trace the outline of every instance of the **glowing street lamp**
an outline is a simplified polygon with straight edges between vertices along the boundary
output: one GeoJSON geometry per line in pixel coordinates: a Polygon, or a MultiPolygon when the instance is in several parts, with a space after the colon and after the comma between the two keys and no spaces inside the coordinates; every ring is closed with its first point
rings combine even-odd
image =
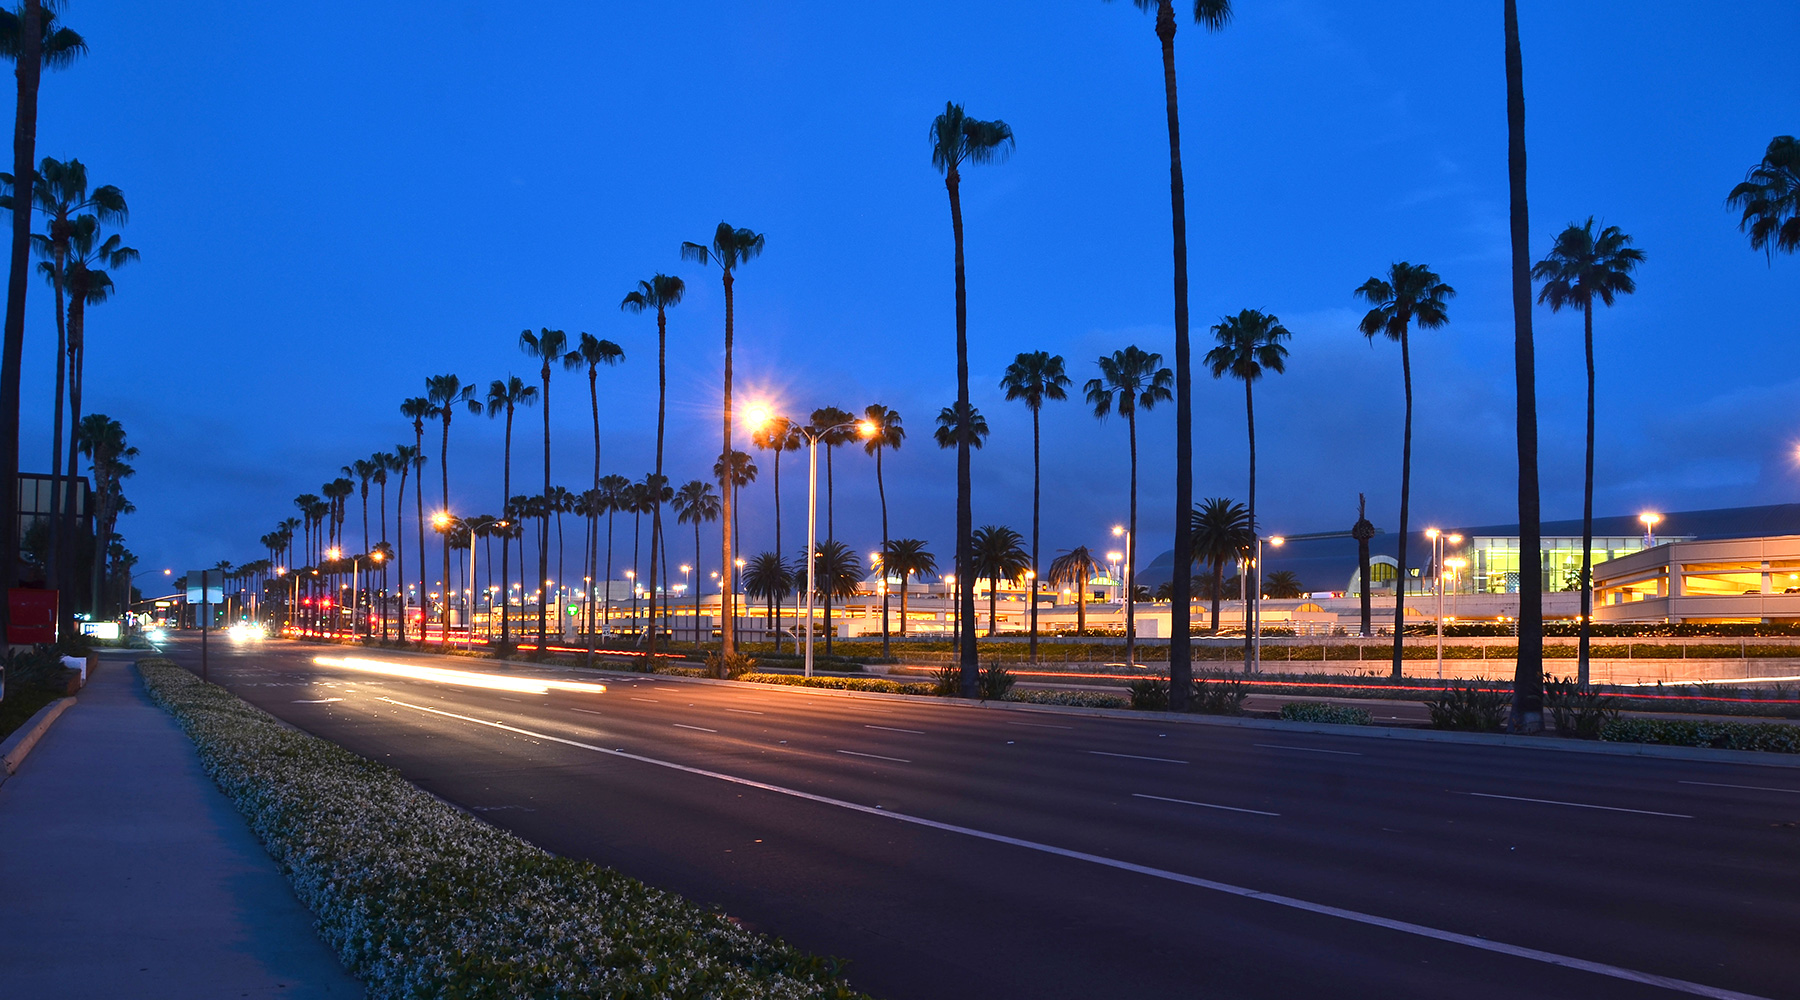
{"type": "Polygon", "coordinates": [[[1645,529],[1644,543],[1646,548],[1656,547],[1655,534],[1655,529],[1662,519],[1662,515],[1652,512],[1641,513],[1639,519],[1645,529]]]}
{"type": "Polygon", "coordinates": [[[1432,564],[1437,578],[1434,584],[1437,600],[1436,626],[1437,646],[1437,676],[1441,681],[1443,674],[1443,645],[1445,616],[1444,601],[1444,581],[1447,575],[1445,552],[1446,546],[1460,544],[1464,537],[1458,533],[1444,533],[1431,526],[1425,533],[1432,547],[1432,564]]]}
{"type": "MultiPolygon", "coordinates": [[[[1256,539],[1256,552],[1255,563],[1256,585],[1253,593],[1255,628],[1252,646],[1253,654],[1252,658],[1253,672],[1260,672],[1261,622],[1261,594],[1263,583],[1263,564],[1262,547],[1265,539],[1259,534],[1256,539]]],[[[1266,539],[1272,547],[1281,547],[1285,542],[1285,537],[1277,535],[1266,539]]]]}

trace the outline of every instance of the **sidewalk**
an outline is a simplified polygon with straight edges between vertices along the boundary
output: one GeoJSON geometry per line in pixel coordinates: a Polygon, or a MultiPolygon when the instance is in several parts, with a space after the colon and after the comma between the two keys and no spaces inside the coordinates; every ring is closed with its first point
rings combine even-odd
{"type": "Polygon", "coordinates": [[[0,981],[7,996],[51,998],[126,996],[137,998],[361,998],[364,992],[318,937],[307,913],[231,804],[203,772],[191,744],[170,717],[146,697],[129,658],[103,659],[89,684],[0,791],[0,981]]]}

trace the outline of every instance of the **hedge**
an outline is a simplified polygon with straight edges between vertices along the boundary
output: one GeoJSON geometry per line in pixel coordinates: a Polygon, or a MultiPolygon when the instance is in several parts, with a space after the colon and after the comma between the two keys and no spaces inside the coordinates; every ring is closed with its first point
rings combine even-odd
{"type": "Polygon", "coordinates": [[[739,676],[737,680],[755,683],[835,689],[895,694],[910,694],[929,695],[933,693],[933,686],[928,683],[903,683],[879,678],[805,677],[801,675],[765,673],[750,673],[739,676]]]}
{"type": "Polygon", "coordinates": [[[1800,753],[1800,726],[1782,723],[1725,722],[1629,717],[1608,721],[1601,731],[1600,739],[1604,741],[1788,753],[1800,753]]]}
{"type": "Polygon", "coordinates": [[[1370,725],[1372,716],[1365,710],[1349,706],[1343,706],[1320,702],[1292,702],[1282,705],[1279,717],[1284,720],[1303,722],[1349,725],[1370,725]]]}
{"type": "Polygon", "coordinates": [[[835,963],[738,927],[728,918],[589,862],[557,857],[451,807],[411,785],[391,769],[293,729],[164,659],[138,663],[152,698],[173,714],[195,744],[205,769],[237,807],[315,917],[321,935],[374,1000],[481,1000],[506,997],[609,998],[855,998],[835,963]]]}

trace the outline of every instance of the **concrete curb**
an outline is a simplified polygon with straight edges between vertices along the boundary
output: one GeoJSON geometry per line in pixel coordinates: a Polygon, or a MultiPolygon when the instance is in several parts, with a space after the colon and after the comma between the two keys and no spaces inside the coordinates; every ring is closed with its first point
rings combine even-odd
{"type": "Polygon", "coordinates": [[[0,744],[0,784],[15,773],[20,765],[58,717],[75,703],[75,697],[62,697],[44,706],[23,726],[0,744]]]}
{"type": "MultiPolygon", "coordinates": [[[[1549,736],[1525,736],[1411,729],[1380,726],[1355,726],[1218,716],[1144,712],[1135,710],[1061,706],[1014,702],[984,702],[961,699],[761,683],[758,687],[820,695],[900,701],[934,705],[944,708],[981,709],[1124,720],[1160,725],[1200,725],[1402,741],[1529,749],[1627,757],[1640,757],[1800,769],[1800,755],[1645,744],[1586,741],[1549,736]]],[[[560,668],[617,677],[719,685],[743,686],[744,682],[676,675],[578,668],[560,668]]]]}

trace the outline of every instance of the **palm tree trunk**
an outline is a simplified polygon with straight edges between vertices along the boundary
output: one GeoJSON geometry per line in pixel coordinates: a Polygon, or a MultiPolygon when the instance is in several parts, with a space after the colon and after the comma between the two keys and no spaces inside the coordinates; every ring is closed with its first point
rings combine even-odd
{"type": "MultiPolygon", "coordinates": [[[[589,543],[587,555],[588,597],[587,632],[587,667],[593,668],[596,603],[594,589],[597,582],[609,592],[603,581],[597,581],[598,559],[598,510],[590,507],[589,522],[589,543]]],[[[597,390],[597,369],[591,362],[589,366],[591,407],[595,445],[592,487],[595,492],[591,496],[597,497],[600,486],[601,446],[597,390]]]]}
{"type": "Polygon", "coordinates": [[[609,503],[607,514],[607,545],[603,591],[605,602],[604,609],[602,613],[602,630],[610,637],[610,576],[613,557],[614,535],[614,518],[616,511],[616,507],[609,503]]]}
{"type": "Polygon", "coordinates": [[[735,588],[733,584],[734,468],[732,451],[733,329],[733,278],[731,270],[727,268],[721,270],[725,299],[725,324],[722,419],[723,425],[723,455],[725,475],[721,484],[721,528],[722,562],[720,574],[721,584],[721,657],[731,657],[735,651],[735,588]]]}
{"type": "MultiPolygon", "coordinates": [[[[641,579],[640,565],[641,545],[641,511],[634,511],[632,577],[631,598],[633,627],[636,628],[640,639],[644,638],[644,631],[641,624],[637,621],[638,605],[638,580],[641,579]]],[[[652,661],[646,658],[646,670],[652,661]]]]}
{"type": "MultiPolygon", "coordinates": [[[[69,305],[68,330],[70,433],[67,456],[69,479],[67,484],[63,511],[65,536],[72,543],[63,547],[64,573],[62,577],[64,600],[60,613],[71,618],[76,610],[75,601],[78,573],[78,553],[72,541],[77,538],[77,499],[76,478],[78,470],[79,439],[84,385],[84,368],[85,296],[77,296],[69,305]]],[[[88,503],[93,504],[97,498],[91,495],[88,503]]],[[[96,562],[100,557],[100,551],[95,552],[96,562]]]]}
{"type": "Polygon", "coordinates": [[[1127,664],[1135,664],[1135,574],[1137,511],[1137,457],[1134,410],[1128,417],[1128,430],[1130,467],[1129,495],[1125,574],[1125,659],[1127,664]]]}
{"type": "Polygon", "coordinates": [[[1085,636],[1085,608],[1088,583],[1086,568],[1081,571],[1084,578],[1078,581],[1078,627],[1077,632],[1079,636],[1085,636]]]}
{"type": "MultiPolygon", "coordinates": [[[[449,646],[450,606],[449,587],[450,581],[450,532],[446,529],[443,533],[443,571],[442,588],[441,639],[446,650],[449,646]]],[[[440,461],[440,469],[442,480],[443,511],[447,512],[451,510],[448,492],[448,476],[447,467],[448,436],[451,419],[449,408],[452,401],[446,401],[443,422],[440,461]]]]}
{"type": "MultiPolygon", "coordinates": [[[[785,448],[785,433],[772,441],[774,456],[774,501],[775,523],[775,552],[779,566],[785,571],[785,564],[782,558],[782,545],[780,503],[780,478],[779,473],[780,457],[785,448]]],[[[780,611],[783,587],[779,586],[774,588],[772,601],[775,636],[775,652],[779,654],[781,647],[780,611]]]]}
{"type": "MultiPolygon", "coordinates": [[[[499,655],[504,660],[510,653],[510,579],[510,527],[502,529],[501,584],[502,609],[501,622],[501,641],[499,655]]],[[[502,520],[511,521],[509,507],[511,498],[510,489],[510,449],[515,405],[509,399],[506,406],[503,452],[503,497],[500,509],[502,520]]]]}
{"type": "MultiPolygon", "coordinates": [[[[418,632],[418,639],[421,650],[426,645],[428,634],[429,600],[427,585],[425,526],[422,504],[423,498],[423,469],[421,465],[421,481],[415,485],[415,517],[419,546],[419,580],[418,603],[421,611],[418,632]]],[[[416,447],[422,457],[422,438],[423,426],[421,421],[415,424],[416,447]]]]}
{"type": "Polygon", "coordinates": [[[989,599],[990,609],[990,620],[988,634],[990,638],[995,635],[996,629],[997,586],[998,582],[997,577],[990,577],[990,595],[989,599]]]}
{"type": "Polygon", "coordinates": [[[1155,30],[1161,43],[1170,152],[1171,217],[1172,221],[1176,399],[1175,520],[1174,533],[1175,571],[1171,587],[1170,708],[1176,711],[1185,710],[1192,676],[1192,647],[1189,637],[1191,524],[1192,494],[1192,390],[1184,179],[1181,157],[1174,44],[1177,24],[1171,0],[1159,0],[1155,30]]]}
{"type": "Polygon", "coordinates": [[[537,583],[543,587],[538,604],[537,643],[534,658],[542,658],[545,654],[547,626],[547,607],[551,596],[549,584],[541,582],[547,579],[551,477],[550,388],[550,361],[546,357],[541,370],[544,452],[543,496],[545,505],[540,523],[537,583]]]}
{"type": "Polygon", "coordinates": [[[661,485],[663,473],[664,440],[666,413],[666,312],[659,303],[657,315],[658,329],[658,401],[654,480],[652,485],[651,552],[650,585],[648,591],[651,612],[647,640],[646,670],[654,667],[656,652],[655,605],[656,600],[657,560],[661,537],[661,485]]]}
{"type": "MultiPolygon", "coordinates": [[[[700,628],[701,588],[699,575],[700,571],[700,521],[697,515],[694,521],[695,551],[695,557],[693,577],[694,581],[694,612],[693,623],[694,641],[697,646],[701,645],[700,628]]],[[[723,598],[720,605],[723,610],[723,598]]]]}
{"type": "Polygon", "coordinates": [[[1039,567],[1039,546],[1041,483],[1040,433],[1040,406],[1032,406],[1033,430],[1033,507],[1031,564],[1032,572],[1028,588],[1029,614],[1029,641],[1028,656],[1031,663],[1038,662],[1038,607],[1037,594],[1039,567]]]}
{"type": "Polygon", "coordinates": [[[1504,0],[1508,135],[1508,161],[1514,326],[1520,539],[1520,599],[1517,654],[1510,728],[1517,733],[1535,733],[1542,729],[1543,678],[1542,673],[1542,567],[1534,345],[1531,318],[1532,296],[1526,180],[1525,107],[1516,0],[1504,0]]]}
{"type": "MultiPolygon", "coordinates": [[[[1245,379],[1248,442],[1249,450],[1248,513],[1254,539],[1261,537],[1261,527],[1256,517],[1256,459],[1252,381],[1245,379]]],[[[1254,643],[1252,630],[1248,627],[1252,619],[1251,608],[1252,603],[1258,612],[1254,617],[1256,622],[1256,631],[1260,631],[1260,604],[1264,572],[1260,557],[1261,553],[1259,546],[1255,569],[1255,584],[1250,596],[1251,604],[1246,605],[1245,655],[1245,672],[1250,672],[1253,666],[1260,668],[1260,664],[1253,664],[1252,655],[1254,643]]]]}
{"type": "Polygon", "coordinates": [[[1211,632],[1217,635],[1222,596],[1223,576],[1223,561],[1215,557],[1212,561],[1213,568],[1212,581],[1211,614],[1211,632]]]}
{"type": "MultiPolygon", "coordinates": [[[[60,516],[65,488],[61,478],[63,469],[63,447],[67,337],[64,310],[63,255],[59,250],[55,255],[53,276],[57,341],[54,363],[54,387],[51,505],[45,564],[47,588],[60,591],[60,553],[65,541],[63,520],[60,516]]],[[[66,634],[73,626],[73,614],[61,613],[58,619],[58,630],[66,634]]],[[[72,466],[68,471],[71,479],[78,473],[72,466]]],[[[66,544],[73,545],[73,539],[69,538],[66,544]]]]}
{"type": "Polygon", "coordinates": [[[1401,677],[1403,667],[1406,590],[1412,417],[1413,408],[1408,331],[1403,326],[1400,337],[1403,366],[1404,404],[1402,482],[1400,491],[1399,528],[1397,546],[1396,600],[1391,669],[1391,676],[1397,679],[1401,677]]]}
{"type": "Polygon", "coordinates": [[[882,592],[882,656],[884,660],[891,658],[889,614],[889,596],[887,582],[889,577],[887,562],[889,555],[888,521],[883,472],[882,453],[885,449],[878,446],[876,451],[878,490],[881,508],[882,527],[881,568],[878,582],[882,592]]]}
{"type": "Polygon", "coordinates": [[[1365,638],[1371,634],[1371,564],[1369,539],[1358,538],[1359,578],[1361,582],[1360,607],[1360,632],[1365,638]]]}
{"type": "MultiPolygon", "coordinates": [[[[960,620],[973,621],[975,613],[973,589],[969,584],[968,569],[971,564],[972,502],[970,409],[968,365],[967,312],[963,223],[960,202],[960,175],[953,162],[945,176],[953,227],[956,340],[958,441],[957,446],[957,490],[955,572],[957,579],[957,613],[960,620]]],[[[962,697],[975,697],[978,691],[979,669],[977,649],[973,629],[961,629],[958,638],[962,697]]]]}
{"type": "MultiPolygon", "coordinates": [[[[7,526],[0,533],[0,588],[10,589],[16,583],[19,558],[18,499],[20,385],[25,328],[25,310],[30,261],[31,210],[34,179],[38,92],[42,65],[42,19],[45,15],[40,0],[22,0],[19,49],[15,59],[17,80],[13,173],[15,180],[11,257],[3,338],[0,342],[0,525],[7,526]]],[[[10,626],[10,601],[0,602],[0,635],[10,626]]]]}
{"type": "Polygon", "coordinates": [[[908,600],[907,595],[907,584],[911,572],[903,572],[901,584],[902,588],[901,595],[901,616],[899,633],[903,641],[906,634],[908,600]]]}
{"type": "MultiPolygon", "coordinates": [[[[828,546],[835,542],[833,514],[834,508],[834,481],[832,471],[832,458],[834,446],[828,439],[825,443],[825,452],[827,460],[828,525],[827,538],[828,546]]],[[[835,589],[829,581],[824,589],[825,651],[827,655],[831,655],[833,642],[832,615],[832,603],[835,589]]],[[[816,557],[816,553],[809,553],[809,557],[816,557]]]]}
{"type": "Polygon", "coordinates": [[[1595,437],[1595,370],[1592,325],[1592,302],[1584,302],[1584,334],[1587,374],[1587,410],[1583,518],[1583,537],[1580,582],[1581,589],[1578,652],[1578,684],[1585,692],[1590,682],[1590,621],[1592,610],[1591,566],[1595,437]]]}

